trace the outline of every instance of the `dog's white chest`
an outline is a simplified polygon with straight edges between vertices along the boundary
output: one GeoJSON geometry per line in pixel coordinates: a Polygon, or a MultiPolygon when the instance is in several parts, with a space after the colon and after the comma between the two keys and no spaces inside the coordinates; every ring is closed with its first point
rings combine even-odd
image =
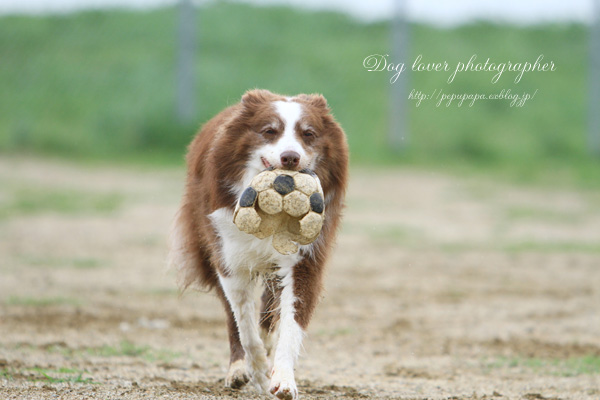
{"type": "Polygon", "coordinates": [[[208,215],[220,239],[221,251],[221,256],[226,267],[232,272],[242,272],[245,270],[256,273],[267,272],[271,271],[274,266],[285,267],[295,265],[299,260],[301,256],[299,254],[283,255],[276,251],[271,244],[272,236],[264,239],[259,239],[252,235],[243,232],[238,229],[233,222],[233,214],[228,208],[221,208],[208,215]]]}

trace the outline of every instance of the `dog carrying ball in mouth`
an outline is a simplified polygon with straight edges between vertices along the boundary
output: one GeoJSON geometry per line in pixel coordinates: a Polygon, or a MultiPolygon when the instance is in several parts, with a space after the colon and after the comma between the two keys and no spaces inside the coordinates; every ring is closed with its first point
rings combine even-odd
{"type": "Polygon", "coordinates": [[[233,221],[240,230],[253,235],[260,239],[272,238],[273,247],[281,254],[293,254],[299,250],[298,244],[307,245],[315,241],[321,230],[323,223],[324,204],[323,193],[318,177],[311,171],[306,169],[300,171],[278,170],[271,167],[256,176],[242,194],[236,208],[233,221]]]}
{"type": "Polygon", "coordinates": [[[225,309],[230,346],[230,367],[224,384],[238,389],[250,381],[259,391],[270,393],[281,399],[296,399],[298,395],[294,370],[306,329],[321,295],[326,261],[331,251],[341,216],[348,175],[348,148],[345,134],[333,117],[324,97],[320,95],[283,96],[264,90],[250,90],[243,95],[240,103],[227,108],[206,123],[190,144],[187,156],[187,183],[181,206],[171,228],[169,263],[178,269],[181,288],[194,287],[215,290],[225,309]],[[253,294],[261,276],[265,287],[258,312],[253,294]]]}

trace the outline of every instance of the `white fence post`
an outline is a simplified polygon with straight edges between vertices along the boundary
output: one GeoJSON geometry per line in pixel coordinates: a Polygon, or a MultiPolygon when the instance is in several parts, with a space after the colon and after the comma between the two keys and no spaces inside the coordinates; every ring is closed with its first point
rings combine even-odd
{"type": "Polygon", "coordinates": [[[399,152],[405,149],[408,145],[408,114],[407,110],[408,82],[408,70],[410,66],[409,55],[409,25],[407,11],[407,6],[408,0],[395,0],[395,6],[394,15],[392,23],[392,33],[391,37],[392,45],[391,61],[395,63],[405,63],[407,66],[407,70],[401,73],[396,81],[391,84],[390,103],[389,111],[390,115],[389,122],[389,133],[388,142],[393,152],[399,152]]]}
{"type": "Polygon", "coordinates": [[[195,86],[195,75],[194,71],[195,67],[196,37],[196,28],[195,7],[190,0],[180,0],[179,7],[178,30],[177,80],[176,107],[176,114],[179,121],[183,123],[190,123],[194,121],[196,115],[195,86]]]}
{"type": "Polygon", "coordinates": [[[588,109],[589,121],[588,144],[590,152],[596,156],[600,156],[600,0],[594,0],[594,15],[590,31],[590,49],[589,82],[589,102],[588,109]]]}

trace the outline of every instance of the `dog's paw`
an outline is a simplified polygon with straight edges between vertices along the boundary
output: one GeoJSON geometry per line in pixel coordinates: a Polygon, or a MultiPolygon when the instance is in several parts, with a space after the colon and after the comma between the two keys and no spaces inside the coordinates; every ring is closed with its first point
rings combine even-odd
{"type": "Polygon", "coordinates": [[[234,389],[239,389],[248,383],[250,379],[250,375],[248,374],[246,364],[244,360],[238,360],[231,364],[225,381],[225,386],[234,389]]]}
{"type": "Polygon", "coordinates": [[[266,375],[263,370],[263,372],[255,372],[252,378],[252,383],[256,390],[261,393],[268,393],[269,387],[269,380],[267,374],[266,375]]]}
{"type": "Polygon", "coordinates": [[[261,346],[249,348],[246,351],[246,366],[250,376],[252,385],[260,392],[267,393],[269,386],[269,361],[261,342],[261,346]]]}
{"type": "Polygon", "coordinates": [[[285,400],[296,400],[298,397],[298,392],[296,384],[293,375],[289,376],[285,376],[274,371],[271,379],[270,388],[270,393],[280,399],[285,400]]]}

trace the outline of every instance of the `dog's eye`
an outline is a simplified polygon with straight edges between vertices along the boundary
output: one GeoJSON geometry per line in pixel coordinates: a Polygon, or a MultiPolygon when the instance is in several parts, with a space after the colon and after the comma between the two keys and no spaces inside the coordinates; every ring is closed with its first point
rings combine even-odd
{"type": "Polygon", "coordinates": [[[303,132],[303,136],[307,138],[310,138],[315,136],[315,132],[311,130],[304,130],[303,132]]]}
{"type": "Polygon", "coordinates": [[[269,135],[273,135],[277,133],[277,131],[275,129],[271,128],[267,128],[263,130],[263,133],[269,135]]]}

